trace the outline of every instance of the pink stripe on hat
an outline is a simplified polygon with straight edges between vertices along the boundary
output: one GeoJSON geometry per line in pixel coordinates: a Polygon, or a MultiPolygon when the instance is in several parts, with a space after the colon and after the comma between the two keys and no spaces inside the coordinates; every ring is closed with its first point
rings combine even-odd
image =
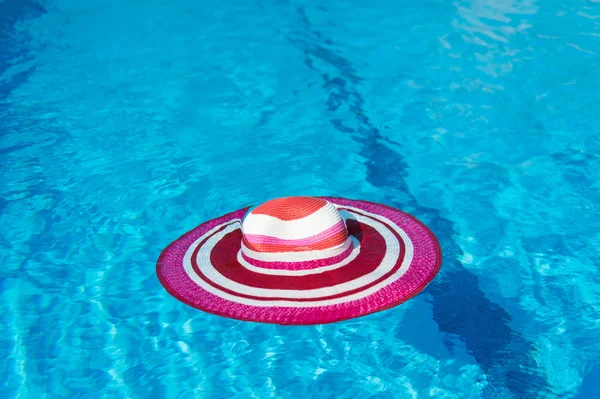
{"type": "Polygon", "coordinates": [[[322,232],[303,239],[288,240],[270,236],[263,235],[245,234],[244,239],[252,246],[256,246],[262,244],[270,244],[293,247],[297,246],[301,247],[316,244],[341,234],[344,238],[338,245],[344,242],[347,233],[346,230],[346,226],[343,220],[333,226],[322,232]]]}
{"type": "Polygon", "coordinates": [[[338,198],[320,198],[326,204],[311,213],[307,210],[317,209],[318,201],[300,200],[279,201],[279,207],[263,207],[271,213],[283,212],[284,205],[303,204],[302,211],[291,210],[280,218],[266,214],[248,215],[248,207],[205,222],[175,241],[163,251],[157,263],[157,274],[161,283],[171,295],[189,305],[209,313],[241,320],[269,323],[290,324],[319,324],[345,320],[388,309],[407,301],[423,290],[439,271],[442,259],[440,247],[433,233],[413,216],[382,204],[338,198]],[[286,252],[257,252],[244,247],[245,235],[276,238],[281,241],[271,242],[267,240],[262,245],[277,245],[286,240],[303,240],[338,227],[341,219],[345,224],[348,238],[342,246],[326,250],[286,252]],[[298,219],[285,217],[292,215],[305,215],[298,219]],[[240,228],[249,220],[248,229],[240,228]],[[344,212],[347,220],[341,217],[340,211],[344,212]]]}

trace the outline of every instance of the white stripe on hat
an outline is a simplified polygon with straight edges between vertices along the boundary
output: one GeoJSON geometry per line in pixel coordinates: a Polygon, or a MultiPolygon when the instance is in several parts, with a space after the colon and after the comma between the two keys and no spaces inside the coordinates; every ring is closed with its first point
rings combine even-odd
{"type": "MultiPolygon", "coordinates": [[[[345,258],[341,261],[330,265],[310,269],[296,270],[272,269],[254,266],[244,259],[242,255],[242,250],[238,251],[237,259],[240,264],[251,271],[264,274],[284,276],[300,276],[320,273],[337,269],[349,263],[357,257],[360,252],[360,243],[355,237],[350,236],[344,246],[344,250],[346,250],[349,244],[353,246],[352,252],[345,258]]],[[[283,253],[271,254],[274,255],[279,255],[277,260],[281,262],[281,255],[292,254],[291,255],[313,253],[321,253],[327,251],[309,251],[311,252],[288,253],[283,253]]],[[[322,257],[315,257],[309,259],[323,259],[331,256],[324,256],[322,257]]],[[[286,259],[282,261],[290,261],[286,259]]]]}
{"type": "Polygon", "coordinates": [[[210,237],[199,250],[197,256],[196,261],[205,276],[215,283],[232,291],[254,296],[265,297],[280,297],[293,299],[300,298],[312,298],[337,294],[356,289],[371,283],[380,278],[391,270],[395,264],[400,254],[400,246],[395,237],[387,228],[380,223],[367,218],[358,221],[369,225],[377,230],[383,237],[386,243],[387,252],[384,257],[380,265],[372,272],[350,281],[333,286],[314,289],[302,290],[290,290],[259,288],[246,285],[236,282],[225,277],[216,270],[211,262],[210,255],[214,247],[224,236],[238,228],[236,225],[230,225],[221,231],[210,237]]]}
{"type": "Polygon", "coordinates": [[[272,216],[260,214],[248,214],[243,221],[242,229],[244,234],[252,234],[263,235],[268,231],[270,236],[276,237],[280,239],[291,240],[309,238],[327,229],[332,227],[341,220],[337,208],[329,202],[313,214],[300,219],[285,221],[272,216]]]}
{"type": "Polygon", "coordinates": [[[193,281],[205,290],[226,300],[246,305],[263,307],[270,306],[293,307],[297,308],[302,307],[323,306],[334,305],[364,298],[397,280],[409,269],[413,257],[414,249],[409,237],[402,229],[389,219],[354,207],[344,207],[350,210],[364,213],[367,217],[357,214],[351,214],[355,219],[376,228],[386,241],[389,251],[380,265],[375,271],[351,281],[334,286],[310,290],[278,290],[250,287],[227,279],[218,273],[210,263],[208,247],[212,248],[219,239],[213,240],[214,237],[223,235],[237,228],[237,224],[233,224],[210,238],[199,252],[197,260],[199,266],[207,277],[216,283],[238,292],[256,296],[274,296],[294,298],[310,298],[316,296],[328,296],[360,287],[373,281],[382,276],[393,267],[399,255],[399,244],[393,234],[383,225],[372,219],[375,219],[388,224],[399,234],[405,244],[405,256],[399,269],[385,280],[365,290],[343,297],[326,300],[301,302],[282,300],[260,300],[245,298],[229,294],[220,290],[205,282],[194,272],[191,261],[192,254],[198,245],[208,236],[231,222],[215,227],[194,242],[186,252],[183,262],[186,273],[193,281]],[[222,280],[226,280],[226,284],[222,284],[222,280]]]}

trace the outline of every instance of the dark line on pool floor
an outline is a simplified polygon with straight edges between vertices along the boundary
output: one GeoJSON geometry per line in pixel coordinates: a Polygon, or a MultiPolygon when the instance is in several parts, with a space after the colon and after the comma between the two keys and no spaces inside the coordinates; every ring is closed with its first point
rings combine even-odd
{"type": "MultiPolygon", "coordinates": [[[[5,0],[0,2],[0,76],[13,65],[16,59],[29,60],[33,57],[26,52],[25,48],[20,42],[18,46],[15,45],[15,25],[20,21],[29,18],[38,16],[46,12],[42,5],[35,1],[29,0],[5,0]]],[[[6,97],[12,91],[26,80],[35,71],[35,66],[16,74],[8,81],[0,84],[0,100],[6,97]]]]}
{"type": "MultiPolygon", "coordinates": [[[[478,286],[478,277],[465,268],[457,259],[463,252],[453,238],[453,223],[441,216],[439,210],[421,206],[410,192],[405,180],[407,165],[402,156],[380,143],[386,140],[369,120],[364,109],[364,98],[351,85],[361,80],[349,61],[319,43],[333,44],[324,35],[313,29],[303,8],[296,8],[305,34],[290,40],[304,52],[307,66],[318,73],[324,81],[323,87],[328,94],[328,111],[333,113],[346,106],[355,120],[348,121],[342,117],[330,119],[333,127],[343,133],[350,134],[364,146],[359,154],[366,158],[367,180],[373,185],[389,192],[386,198],[389,204],[404,210],[410,209],[435,232],[441,244],[444,258],[441,272],[426,290],[433,298],[433,317],[442,332],[457,335],[487,375],[489,384],[486,394],[491,396],[497,387],[504,387],[520,398],[535,398],[542,392],[550,390],[550,386],[533,357],[536,350],[533,344],[519,333],[510,328],[511,316],[504,308],[488,299],[478,286]],[[335,68],[335,76],[328,74],[314,65],[316,59],[335,68]]],[[[418,348],[424,352],[428,352],[427,348],[418,348]]]]}

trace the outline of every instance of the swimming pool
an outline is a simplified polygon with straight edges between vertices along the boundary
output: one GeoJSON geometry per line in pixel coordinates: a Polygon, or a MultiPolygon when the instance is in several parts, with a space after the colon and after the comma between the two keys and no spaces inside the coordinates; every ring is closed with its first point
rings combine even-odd
{"type": "Polygon", "coordinates": [[[0,0],[0,292],[1,328],[0,398],[19,398],[214,398],[405,398],[599,398],[600,334],[600,130],[599,103],[600,3],[516,0],[392,2],[334,1],[195,2],[191,1],[0,0]],[[160,286],[153,268],[160,252],[172,240],[203,221],[241,207],[285,195],[334,195],[380,202],[408,211],[425,222],[438,235],[445,258],[440,274],[420,296],[391,310],[332,325],[293,327],[238,322],[201,313],[175,300],[160,286]]]}

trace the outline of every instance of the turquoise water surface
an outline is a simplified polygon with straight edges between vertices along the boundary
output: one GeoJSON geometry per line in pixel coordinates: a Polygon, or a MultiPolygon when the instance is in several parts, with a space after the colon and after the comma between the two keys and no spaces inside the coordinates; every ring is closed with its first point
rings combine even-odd
{"type": "Polygon", "coordinates": [[[0,0],[0,398],[600,398],[600,78],[600,4],[599,0],[313,1],[230,1],[0,0]],[[436,232],[445,257],[440,274],[421,295],[391,310],[331,325],[292,327],[239,322],[202,313],[175,300],[159,284],[154,267],[161,250],[184,232],[209,218],[275,197],[290,195],[332,195],[382,202],[414,214],[436,232]]]}

